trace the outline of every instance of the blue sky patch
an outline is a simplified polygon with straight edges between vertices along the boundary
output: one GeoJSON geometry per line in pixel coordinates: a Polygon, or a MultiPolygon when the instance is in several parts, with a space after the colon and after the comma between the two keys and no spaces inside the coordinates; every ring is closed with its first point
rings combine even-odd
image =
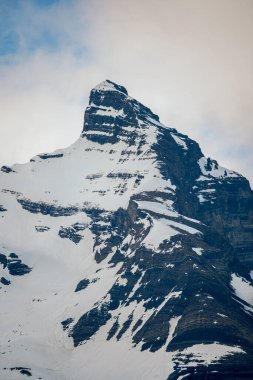
{"type": "Polygon", "coordinates": [[[1,35],[0,42],[0,55],[5,56],[5,55],[14,54],[19,50],[20,43],[18,34],[13,31],[11,31],[1,35]]]}
{"type": "Polygon", "coordinates": [[[37,5],[41,7],[45,7],[53,5],[60,2],[60,0],[33,0],[32,2],[37,5]]]}

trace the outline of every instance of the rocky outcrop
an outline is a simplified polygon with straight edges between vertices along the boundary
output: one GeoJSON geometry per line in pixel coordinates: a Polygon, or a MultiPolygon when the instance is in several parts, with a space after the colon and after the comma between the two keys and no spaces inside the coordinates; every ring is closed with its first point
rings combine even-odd
{"type": "Polygon", "coordinates": [[[152,113],[150,109],[144,106],[129,96],[125,88],[107,80],[96,87],[92,90],[90,95],[89,104],[85,112],[82,136],[90,140],[101,144],[110,143],[114,144],[120,141],[120,140],[127,141],[129,145],[133,145],[137,142],[139,134],[137,130],[141,128],[141,122],[144,122],[149,119],[159,122],[158,116],[152,113]]]}
{"type": "Polygon", "coordinates": [[[67,207],[60,206],[53,204],[49,204],[44,202],[38,201],[40,202],[34,202],[28,199],[21,198],[17,198],[17,203],[21,204],[22,208],[32,213],[40,213],[44,215],[49,215],[54,217],[67,216],[75,214],[81,210],[77,207],[73,206],[67,207]]]}
{"type": "MultiPolygon", "coordinates": [[[[29,266],[24,263],[23,263],[21,259],[19,259],[18,255],[14,253],[10,253],[7,257],[5,254],[0,254],[0,266],[1,264],[4,270],[5,268],[5,272],[12,276],[22,276],[27,274],[33,269],[29,267],[29,266]]],[[[10,281],[5,278],[2,278],[1,282],[5,285],[9,285],[10,281]]]]}

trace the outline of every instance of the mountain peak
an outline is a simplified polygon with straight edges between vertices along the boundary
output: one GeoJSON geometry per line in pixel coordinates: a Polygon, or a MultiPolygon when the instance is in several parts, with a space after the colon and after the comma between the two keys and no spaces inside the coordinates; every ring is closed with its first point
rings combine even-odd
{"type": "Polygon", "coordinates": [[[246,179],[230,170],[223,168],[214,160],[204,157],[197,143],[174,129],[164,126],[151,110],[124,92],[124,88],[106,80],[91,91],[90,103],[85,112],[82,137],[69,147],[47,154],[39,154],[26,164],[0,168],[0,290],[2,315],[0,319],[0,379],[11,380],[26,375],[33,379],[110,379],[174,379],[240,380],[253,379],[253,194],[246,179]]]}
{"type": "Polygon", "coordinates": [[[117,91],[125,94],[128,95],[126,88],[113,82],[109,80],[105,80],[93,88],[93,91],[117,91]]]}
{"type": "Polygon", "coordinates": [[[86,108],[84,116],[84,123],[81,136],[93,141],[98,142],[102,144],[107,143],[116,143],[122,138],[124,140],[127,134],[132,142],[133,133],[128,131],[129,129],[137,131],[142,128],[148,128],[149,124],[160,125],[159,118],[147,107],[128,95],[127,91],[124,87],[106,79],[91,90],[89,101],[89,106],[86,108]]]}

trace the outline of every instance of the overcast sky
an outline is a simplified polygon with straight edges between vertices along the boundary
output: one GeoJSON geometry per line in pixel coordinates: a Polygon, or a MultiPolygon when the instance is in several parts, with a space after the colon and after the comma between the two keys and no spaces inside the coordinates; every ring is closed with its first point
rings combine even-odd
{"type": "Polygon", "coordinates": [[[252,126],[253,120],[253,0],[33,0],[0,0],[0,164],[9,164],[25,162],[38,153],[47,152],[69,145],[77,139],[81,132],[84,112],[91,88],[107,78],[125,86],[130,94],[149,107],[160,116],[161,122],[177,129],[198,141],[204,154],[218,160],[220,164],[241,173],[249,178],[253,185],[253,130],[252,126]]]}

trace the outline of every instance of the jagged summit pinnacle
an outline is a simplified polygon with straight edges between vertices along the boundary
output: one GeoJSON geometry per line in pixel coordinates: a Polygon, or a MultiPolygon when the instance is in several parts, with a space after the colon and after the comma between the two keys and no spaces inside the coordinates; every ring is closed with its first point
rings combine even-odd
{"type": "Polygon", "coordinates": [[[86,108],[84,118],[84,124],[81,136],[100,143],[115,143],[128,134],[133,138],[133,131],[142,128],[146,128],[150,124],[161,125],[159,121],[159,117],[153,113],[150,109],[128,95],[126,88],[109,80],[105,80],[96,86],[91,90],[89,101],[89,106],[86,108]],[[130,132],[128,131],[129,127],[132,128],[130,132]]]}
{"type": "Polygon", "coordinates": [[[98,91],[118,91],[123,93],[127,95],[128,95],[128,93],[125,87],[117,84],[116,83],[111,81],[107,79],[108,80],[103,81],[93,88],[93,90],[98,91]]]}
{"type": "Polygon", "coordinates": [[[91,90],[89,100],[89,106],[94,107],[101,108],[107,108],[109,107],[118,110],[122,108],[124,103],[129,99],[127,90],[122,86],[115,83],[109,80],[105,80],[97,85],[91,90]]]}

